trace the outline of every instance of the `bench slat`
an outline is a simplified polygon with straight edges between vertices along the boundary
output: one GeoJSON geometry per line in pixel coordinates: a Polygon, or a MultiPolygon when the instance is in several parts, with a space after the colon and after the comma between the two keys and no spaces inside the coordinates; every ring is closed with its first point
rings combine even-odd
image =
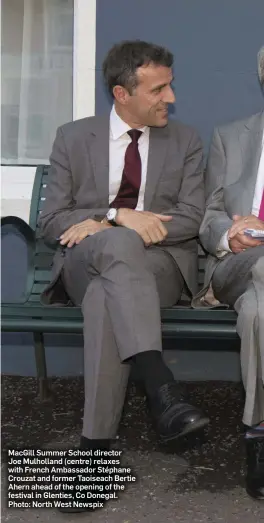
{"type": "Polygon", "coordinates": [[[51,272],[50,270],[41,270],[37,269],[36,271],[35,269],[35,282],[42,282],[45,284],[49,283],[50,282],[50,278],[51,272]]]}
{"type": "Polygon", "coordinates": [[[198,259],[198,263],[199,271],[204,273],[205,268],[206,264],[206,259],[204,256],[203,258],[199,257],[198,259]]]}
{"type": "Polygon", "coordinates": [[[41,185],[40,193],[40,197],[45,197],[46,195],[47,183],[45,183],[41,185]]]}
{"type": "Polygon", "coordinates": [[[38,207],[38,211],[41,211],[43,208],[45,203],[45,199],[43,196],[40,200],[39,198],[38,207]]]}
{"type": "Polygon", "coordinates": [[[38,294],[38,295],[42,293],[44,290],[46,286],[46,283],[34,283],[32,290],[32,294],[38,294]]]}
{"type": "MultiPolygon", "coordinates": [[[[226,340],[238,340],[238,336],[234,325],[226,325],[222,326],[218,324],[212,325],[205,325],[198,323],[187,323],[181,324],[174,323],[161,325],[162,329],[162,334],[164,338],[183,339],[210,339],[214,338],[226,340]]],[[[41,318],[22,318],[9,318],[2,318],[2,325],[5,331],[18,332],[35,332],[58,333],[82,333],[83,327],[83,323],[82,319],[78,320],[68,320],[62,319],[54,321],[41,318]]]]}
{"type": "Polygon", "coordinates": [[[54,255],[55,249],[46,245],[43,239],[37,239],[36,248],[36,253],[50,253],[53,255],[54,255]]]}
{"type": "Polygon", "coordinates": [[[40,304],[40,295],[38,294],[31,294],[29,299],[28,302],[29,305],[34,304],[35,307],[35,304],[40,304]]]}
{"type": "MultiPolygon", "coordinates": [[[[185,322],[187,321],[205,323],[213,322],[226,323],[235,323],[237,315],[235,311],[230,309],[194,309],[175,306],[175,307],[161,309],[161,317],[162,321],[171,322],[176,321],[185,322]]],[[[26,303],[22,305],[9,305],[2,304],[2,317],[9,316],[21,316],[21,317],[30,315],[38,317],[55,318],[65,317],[65,319],[72,318],[79,318],[82,314],[80,307],[62,307],[58,306],[54,307],[50,306],[32,306],[26,303]]]]}
{"type": "Polygon", "coordinates": [[[50,270],[52,265],[53,259],[54,254],[46,254],[43,253],[35,255],[34,261],[35,263],[35,267],[39,269],[45,269],[50,270]]]}

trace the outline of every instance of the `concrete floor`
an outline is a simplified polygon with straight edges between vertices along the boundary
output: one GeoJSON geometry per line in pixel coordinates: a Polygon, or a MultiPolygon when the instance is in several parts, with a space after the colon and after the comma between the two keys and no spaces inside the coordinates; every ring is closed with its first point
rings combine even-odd
{"type": "Polygon", "coordinates": [[[2,428],[3,484],[2,521],[16,523],[46,523],[50,522],[59,523],[87,522],[96,523],[210,523],[264,523],[264,504],[250,499],[244,489],[245,462],[241,420],[243,407],[243,392],[240,384],[218,382],[190,383],[186,387],[191,401],[199,405],[209,414],[211,421],[206,433],[191,439],[185,439],[180,443],[160,446],[152,428],[143,396],[132,383],[130,387],[118,436],[113,446],[124,451],[123,462],[130,466],[138,479],[136,483],[131,483],[117,501],[109,501],[102,510],[78,515],[64,515],[52,509],[30,510],[7,510],[5,502],[5,452],[8,447],[15,448],[56,448],[77,447],[81,426],[83,395],[83,379],[52,379],[53,398],[51,402],[41,405],[36,395],[36,382],[34,378],[2,377],[2,428]]]}

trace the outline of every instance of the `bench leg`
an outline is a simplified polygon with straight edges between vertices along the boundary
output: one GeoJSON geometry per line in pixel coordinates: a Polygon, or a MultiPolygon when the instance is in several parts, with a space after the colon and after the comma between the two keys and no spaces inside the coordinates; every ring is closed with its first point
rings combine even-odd
{"type": "Polygon", "coordinates": [[[33,335],[34,340],[35,356],[37,375],[39,387],[39,393],[41,401],[44,401],[48,399],[50,395],[48,384],[46,361],[44,342],[44,338],[43,333],[35,332],[33,335]]]}

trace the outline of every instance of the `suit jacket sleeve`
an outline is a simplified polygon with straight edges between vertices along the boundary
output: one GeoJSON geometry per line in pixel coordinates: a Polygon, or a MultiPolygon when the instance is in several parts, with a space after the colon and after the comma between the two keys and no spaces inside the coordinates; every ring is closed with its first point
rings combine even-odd
{"type": "Polygon", "coordinates": [[[209,153],[205,179],[206,201],[206,212],[200,228],[200,239],[205,249],[212,255],[217,256],[217,250],[220,241],[223,235],[232,225],[233,221],[229,217],[225,210],[224,199],[224,191],[223,187],[226,171],[226,156],[221,136],[217,128],[215,129],[209,153]]]}
{"type": "Polygon", "coordinates": [[[164,214],[173,216],[172,221],[164,224],[168,231],[168,235],[162,244],[167,245],[174,245],[197,237],[199,233],[199,229],[204,213],[204,180],[203,157],[203,150],[202,143],[195,130],[191,137],[185,158],[183,178],[176,207],[168,210],[164,214]]]}
{"type": "Polygon", "coordinates": [[[75,224],[98,215],[105,215],[108,209],[93,209],[83,208],[85,209],[76,208],[76,204],[73,198],[73,183],[70,163],[66,148],[62,129],[58,128],[52,151],[50,158],[51,167],[49,173],[49,179],[46,191],[46,199],[39,220],[40,231],[43,238],[49,243],[54,244],[62,233],[75,224]]]}

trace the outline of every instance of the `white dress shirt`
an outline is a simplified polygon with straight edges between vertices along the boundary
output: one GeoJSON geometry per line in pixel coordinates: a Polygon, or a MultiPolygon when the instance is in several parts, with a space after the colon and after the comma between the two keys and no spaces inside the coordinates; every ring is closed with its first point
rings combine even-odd
{"type": "MultiPolygon", "coordinates": [[[[114,106],[113,105],[110,115],[110,124],[109,159],[109,204],[114,200],[117,195],[121,182],[124,165],[125,154],[127,147],[131,141],[131,139],[127,133],[131,128],[117,114],[114,106]]],[[[139,152],[141,159],[141,183],[136,210],[144,211],[144,200],[146,181],[149,146],[149,127],[145,126],[138,129],[143,132],[138,141],[139,152]]]]}
{"type": "MultiPolygon", "coordinates": [[[[262,151],[258,171],[254,194],[252,209],[251,213],[257,217],[258,217],[264,188],[264,133],[263,131],[262,146],[262,151]]],[[[228,231],[226,231],[222,237],[219,243],[217,251],[217,256],[222,257],[228,252],[232,252],[229,246],[228,237],[228,231]]]]}

